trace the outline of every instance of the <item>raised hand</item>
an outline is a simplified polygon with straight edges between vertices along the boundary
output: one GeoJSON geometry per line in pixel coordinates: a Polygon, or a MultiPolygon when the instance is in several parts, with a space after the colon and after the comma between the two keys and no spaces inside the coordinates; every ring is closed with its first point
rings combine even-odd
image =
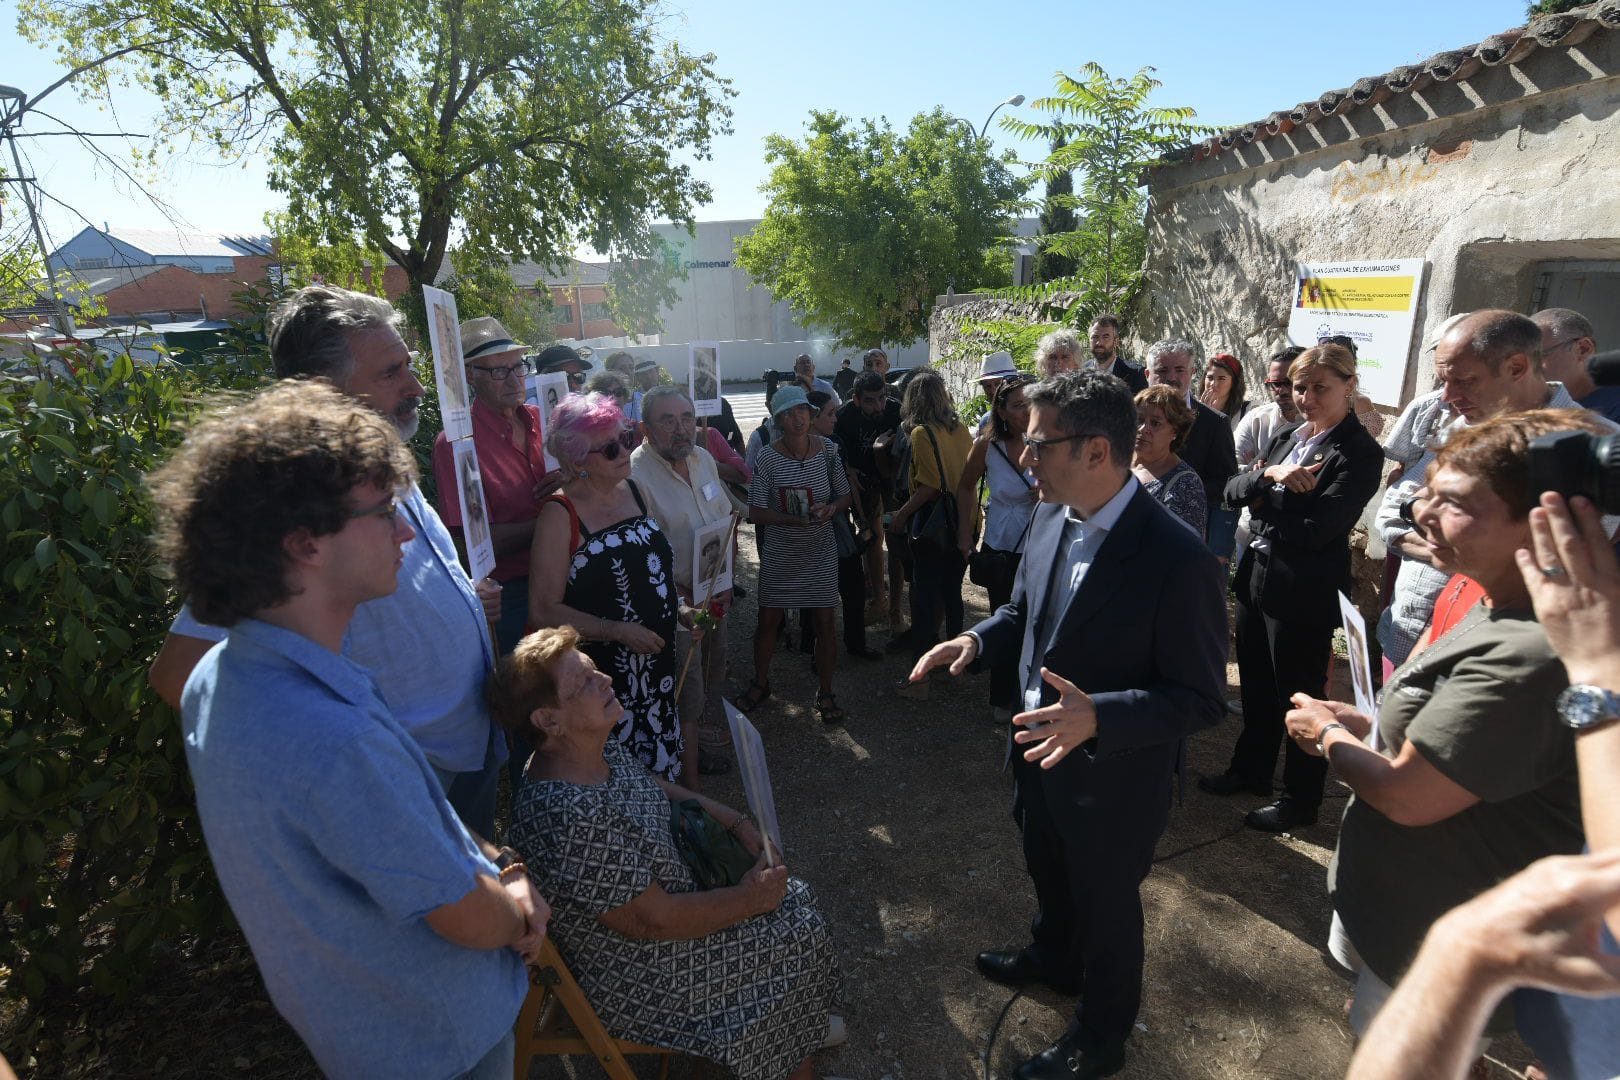
{"type": "Polygon", "coordinates": [[[1039,763],[1043,769],[1052,768],[1072,751],[1097,735],[1097,714],[1092,699],[1071,682],[1043,667],[1041,677],[1059,692],[1059,700],[1053,704],[1014,715],[1011,722],[1022,729],[1014,733],[1014,741],[1020,744],[1034,744],[1024,751],[1024,760],[1039,763]]]}

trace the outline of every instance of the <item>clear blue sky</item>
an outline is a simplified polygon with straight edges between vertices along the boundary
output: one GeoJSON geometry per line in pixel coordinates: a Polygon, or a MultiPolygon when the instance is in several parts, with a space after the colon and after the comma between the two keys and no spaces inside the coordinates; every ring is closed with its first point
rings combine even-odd
{"type": "MultiPolygon", "coordinates": [[[[696,213],[700,219],[747,218],[761,214],[762,140],[773,131],[797,136],[811,108],[831,108],[852,116],[884,116],[900,128],[917,112],[939,105],[979,126],[993,105],[1018,92],[1031,99],[1051,92],[1054,73],[1094,60],[1118,76],[1151,64],[1164,84],[1155,102],[1193,106],[1206,124],[1235,125],[1446,49],[1461,47],[1524,21],[1524,0],[1364,0],[1354,5],[1315,5],[1278,1],[1160,0],[1154,3],[1101,0],[899,3],[892,0],[830,0],[804,5],[715,0],[675,0],[666,32],[690,50],[715,52],[719,72],[734,81],[735,133],[717,142],[713,161],[698,164],[700,175],[714,186],[714,202],[696,213]]],[[[202,158],[165,164],[155,186],[194,228],[241,233],[261,230],[263,213],[279,204],[257,163],[228,167],[202,158]]],[[[148,228],[163,225],[162,215],[64,138],[28,140],[36,172],[51,193],[90,220],[148,228]]],[[[61,69],[52,59],[12,42],[7,42],[0,81],[34,92],[58,78],[61,69]]],[[[53,96],[47,108],[88,128],[111,128],[112,117],[78,106],[65,89],[53,96]]],[[[58,206],[46,208],[53,243],[68,238],[84,222],[58,206]]],[[[140,129],[152,103],[133,95],[121,107],[121,119],[129,129],[140,129]]],[[[15,0],[0,0],[0,27],[16,22],[15,0]]],[[[1038,148],[998,135],[998,143],[1035,157],[1038,148]]],[[[127,158],[119,143],[107,141],[107,151],[127,158]]]]}

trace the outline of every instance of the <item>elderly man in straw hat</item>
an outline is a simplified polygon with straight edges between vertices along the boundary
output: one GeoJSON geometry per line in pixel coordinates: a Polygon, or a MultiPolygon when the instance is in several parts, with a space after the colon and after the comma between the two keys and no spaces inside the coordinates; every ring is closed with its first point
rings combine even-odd
{"type": "MultiPolygon", "coordinates": [[[[502,585],[502,611],[497,627],[497,647],[502,654],[509,652],[522,635],[526,626],[530,546],[540,501],[560,485],[560,473],[545,470],[541,418],[537,407],[526,402],[526,377],[532,369],[524,354],[527,346],[513,339],[495,317],[482,317],[461,323],[460,336],[468,383],[472,391],[471,422],[496,562],[491,576],[502,585]]],[[[433,464],[442,519],[459,541],[466,542],[451,443],[442,431],[434,441],[433,464]]]]}

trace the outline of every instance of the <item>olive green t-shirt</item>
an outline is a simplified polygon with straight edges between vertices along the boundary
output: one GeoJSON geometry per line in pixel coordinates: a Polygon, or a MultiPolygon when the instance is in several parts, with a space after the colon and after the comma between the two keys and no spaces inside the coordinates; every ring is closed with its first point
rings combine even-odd
{"type": "Polygon", "coordinates": [[[1413,958],[1427,930],[1440,916],[1546,855],[1579,853],[1583,845],[1573,733],[1556,718],[1555,698],[1568,683],[1566,672],[1529,610],[1492,610],[1481,603],[1439,641],[1398,669],[1386,686],[1379,714],[1380,751],[1392,760],[1410,740],[1429,764],[1482,801],[1445,820],[1420,827],[1398,825],[1360,798],[1353,797],[1346,809],[1328,882],[1334,906],[1360,956],[1378,977],[1393,986],[1413,958]]]}

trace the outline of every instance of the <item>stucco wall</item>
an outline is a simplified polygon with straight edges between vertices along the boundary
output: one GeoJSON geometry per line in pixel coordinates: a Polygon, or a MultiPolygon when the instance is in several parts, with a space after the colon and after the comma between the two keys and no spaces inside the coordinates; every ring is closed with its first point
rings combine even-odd
{"type": "Polygon", "coordinates": [[[1598,32],[1575,46],[1537,50],[1520,64],[1483,69],[1471,78],[1406,93],[1206,158],[1161,169],[1151,177],[1147,300],[1134,331],[1140,341],[1183,335],[1201,343],[1205,356],[1224,348],[1238,353],[1256,375],[1265,353],[1284,343],[1294,262],[1425,257],[1430,268],[1402,402],[1432,383],[1432,358],[1418,346],[1451,312],[1493,306],[1529,310],[1535,267],[1548,259],[1620,259],[1620,32],[1598,32]]]}

